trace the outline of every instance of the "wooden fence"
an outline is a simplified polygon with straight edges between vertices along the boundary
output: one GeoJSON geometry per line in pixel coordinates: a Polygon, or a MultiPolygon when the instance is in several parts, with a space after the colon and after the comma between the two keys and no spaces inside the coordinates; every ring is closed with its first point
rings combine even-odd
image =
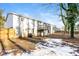
{"type": "MultiPolygon", "coordinates": [[[[8,39],[15,39],[16,38],[16,33],[15,33],[15,30],[11,28],[0,28],[0,44],[1,44],[1,41],[4,46],[5,49],[7,50],[7,49],[10,49],[11,46],[12,46],[12,43],[8,39]],[[8,48],[7,48],[8,47],[8,48]]],[[[0,47],[1,49],[2,47],[0,47]]],[[[1,46],[1,45],[0,46],[1,46]]]]}
{"type": "Polygon", "coordinates": [[[16,37],[16,34],[14,29],[12,28],[1,28],[0,31],[0,39],[6,39],[11,38],[11,39],[16,37]]]}

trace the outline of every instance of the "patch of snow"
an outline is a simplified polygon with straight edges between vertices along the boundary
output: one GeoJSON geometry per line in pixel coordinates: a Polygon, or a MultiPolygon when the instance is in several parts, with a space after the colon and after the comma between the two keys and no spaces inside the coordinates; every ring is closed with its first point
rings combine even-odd
{"type": "Polygon", "coordinates": [[[49,38],[44,40],[48,41],[46,42],[52,43],[50,42],[62,43],[63,42],[62,39],[53,39],[49,38]]]}
{"type": "Polygon", "coordinates": [[[79,50],[79,49],[69,46],[68,44],[63,42],[62,39],[57,39],[47,38],[49,39],[45,39],[45,41],[37,43],[35,49],[36,47],[36,49],[29,53],[23,53],[22,56],[79,56],[79,52],[78,52],[74,50],[79,50]]]}

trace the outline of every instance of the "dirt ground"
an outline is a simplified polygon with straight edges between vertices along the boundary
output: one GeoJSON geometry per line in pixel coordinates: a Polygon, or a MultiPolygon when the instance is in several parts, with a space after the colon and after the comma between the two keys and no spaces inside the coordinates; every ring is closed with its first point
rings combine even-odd
{"type": "Polygon", "coordinates": [[[77,45],[79,46],[79,33],[78,33],[74,35],[76,37],[74,38],[70,38],[69,34],[68,33],[64,33],[66,34],[59,32],[57,32],[49,36],[50,37],[54,38],[63,39],[63,41],[70,43],[74,43],[72,44],[77,45]]]}
{"type": "Polygon", "coordinates": [[[46,38],[44,37],[35,37],[31,38],[20,38],[6,39],[2,40],[4,39],[0,39],[0,55],[5,55],[5,54],[13,52],[13,55],[17,55],[18,53],[22,54],[20,53],[27,52],[29,53],[33,50],[35,50],[35,44],[43,40],[44,39],[46,38]],[[10,51],[11,49],[12,51],[10,51]],[[4,43],[4,41],[5,41],[5,42],[4,43]],[[6,44],[7,44],[7,45],[6,46],[6,44]],[[15,50],[13,50],[13,49],[14,49],[15,50]],[[9,52],[6,52],[7,51],[9,52]]]}
{"type": "MultiPolygon", "coordinates": [[[[3,48],[0,48],[0,50],[2,49],[3,50],[3,52],[2,51],[0,51],[0,55],[3,55],[7,53],[4,50],[6,50],[6,49],[10,49],[11,51],[12,49],[17,49],[14,51],[13,55],[17,55],[19,52],[20,54],[24,52],[29,52],[35,49],[35,44],[43,40],[44,39],[49,37],[49,38],[57,38],[57,39],[62,39],[64,41],[69,43],[73,43],[75,45],[79,46],[79,33],[75,34],[75,38],[73,39],[70,38],[69,34],[66,33],[66,34],[60,32],[57,32],[53,34],[48,36],[48,37],[33,37],[33,38],[16,38],[16,39],[8,39],[7,42],[10,42],[11,43],[11,46],[6,46],[6,44],[5,43],[3,43],[3,45],[4,47],[3,48]],[[6,48],[5,48],[6,47],[6,48]]],[[[1,43],[0,43],[0,47],[1,47],[1,43]]],[[[4,42],[4,40],[1,41],[4,42]]]]}
{"type": "Polygon", "coordinates": [[[14,39],[7,39],[9,40],[7,41],[11,43],[7,46],[5,43],[3,43],[3,40],[2,42],[3,44],[0,44],[1,49],[0,50],[0,55],[5,55],[5,54],[13,52],[13,55],[17,55],[18,53],[22,54],[20,53],[26,52],[30,53],[31,51],[35,49],[35,44],[27,40],[28,39],[25,40],[18,38],[14,39]],[[11,50],[13,51],[10,51],[11,50]]]}

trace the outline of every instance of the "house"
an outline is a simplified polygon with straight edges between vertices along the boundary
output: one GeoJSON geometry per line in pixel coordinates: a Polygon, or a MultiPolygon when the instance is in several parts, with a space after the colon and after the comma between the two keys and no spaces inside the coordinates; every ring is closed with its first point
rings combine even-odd
{"type": "Polygon", "coordinates": [[[54,32],[53,27],[53,25],[37,20],[33,19],[32,18],[21,15],[14,13],[8,13],[6,19],[5,27],[10,28],[14,28],[16,32],[16,34],[17,36],[28,37],[29,35],[30,34],[34,36],[46,36],[53,33],[54,32]]]}

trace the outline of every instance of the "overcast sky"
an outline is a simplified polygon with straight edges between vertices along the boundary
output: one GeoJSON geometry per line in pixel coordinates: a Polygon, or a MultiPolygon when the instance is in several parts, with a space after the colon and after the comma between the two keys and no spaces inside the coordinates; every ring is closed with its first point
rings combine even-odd
{"type": "Polygon", "coordinates": [[[0,8],[4,10],[4,14],[6,17],[7,13],[14,12],[18,14],[20,14],[34,18],[38,20],[44,21],[45,22],[55,25],[58,27],[62,27],[63,26],[60,16],[59,18],[60,12],[58,4],[48,4],[44,3],[46,4],[38,3],[16,3],[18,4],[12,3],[3,3],[1,4],[0,2],[0,8]]]}

